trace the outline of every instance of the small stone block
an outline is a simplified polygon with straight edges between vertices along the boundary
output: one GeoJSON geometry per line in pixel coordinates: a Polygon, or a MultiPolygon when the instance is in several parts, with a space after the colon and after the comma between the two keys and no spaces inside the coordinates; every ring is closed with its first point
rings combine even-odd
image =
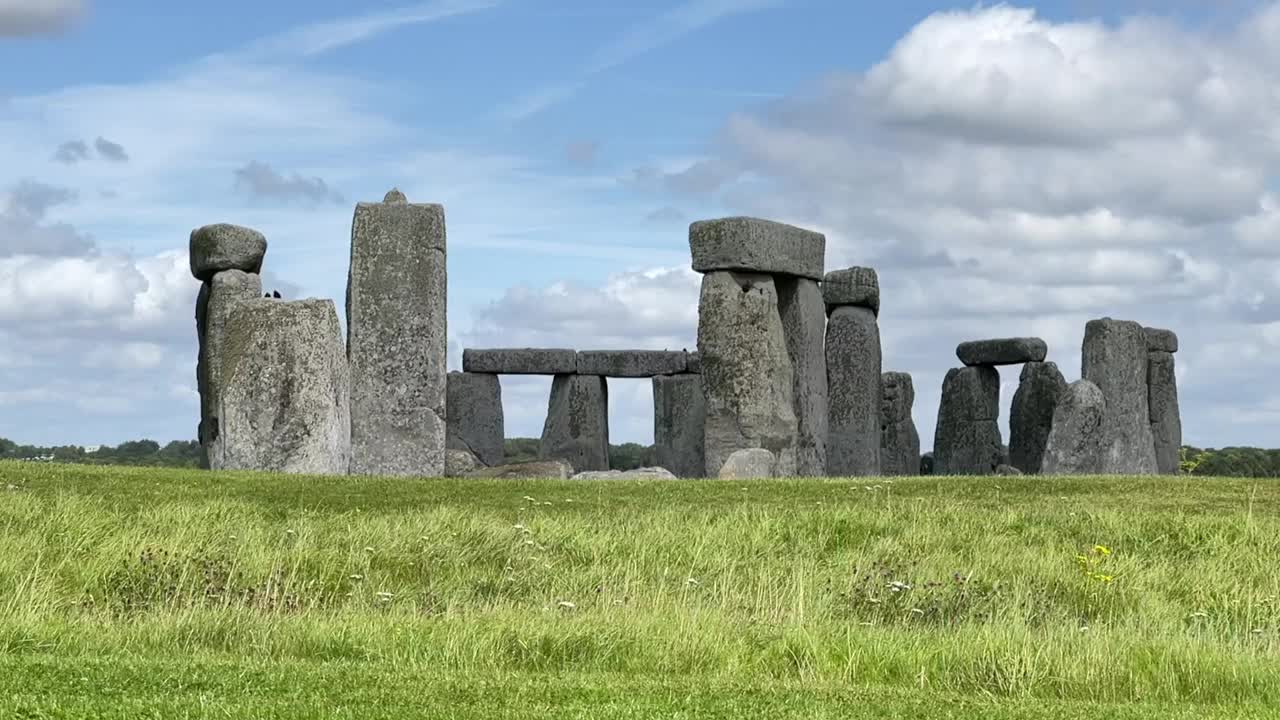
{"type": "Polygon", "coordinates": [[[979,340],[960,343],[957,347],[956,354],[965,366],[991,366],[1021,364],[1031,362],[1043,362],[1047,354],[1047,345],[1043,339],[1030,337],[979,340]]]}
{"type": "Polygon", "coordinates": [[[218,223],[197,228],[191,232],[189,240],[189,258],[192,275],[202,281],[209,281],[216,273],[228,270],[239,270],[255,274],[260,272],[268,242],[263,234],[250,228],[224,223],[218,223]]]}
{"type": "Polygon", "coordinates": [[[1172,330],[1155,328],[1144,328],[1144,333],[1148,351],[1155,352],[1159,352],[1176,353],[1178,349],[1178,337],[1172,330]]]}
{"type": "Polygon", "coordinates": [[[822,283],[822,294],[829,313],[832,308],[843,306],[869,307],[877,315],[880,308],[880,294],[877,274],[875,269],[856,266],[827,273],[822,283]]]}

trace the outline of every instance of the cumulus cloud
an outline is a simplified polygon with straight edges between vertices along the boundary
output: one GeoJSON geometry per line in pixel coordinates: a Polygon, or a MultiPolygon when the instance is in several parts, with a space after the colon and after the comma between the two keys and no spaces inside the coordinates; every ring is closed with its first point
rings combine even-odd
{"type": "Polygon", "coordinates": [[[109,161],[120,163],[128,162],[129,158],[123,146],[99,136],[95,141],[94,146],[100,156],[109,161]]]}
{"type": "Polygon", "coordinates": [[[87,11],[87,2],[83,0],[0,0],[0,37],[21,37],[56,33],[65,30],[81,17],[87,11]]]}
{"type": "Polygon", "coordinates": [[[296,199],[313,203],[343,202],[341,194],[329,187],[325,181],[318,177],[306,178],[295,172],[291,177],[287,177],[277,171],[268,164],[257,161],[252,161],[234,171],[236,187],[244,190],[250,195],[257,198],[288,202],[296,199]]]}

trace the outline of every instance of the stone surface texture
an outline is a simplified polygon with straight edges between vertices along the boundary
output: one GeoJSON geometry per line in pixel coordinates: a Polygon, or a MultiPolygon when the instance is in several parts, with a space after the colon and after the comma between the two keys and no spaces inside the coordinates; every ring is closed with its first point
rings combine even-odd
{"type": "Polygon", "coordinates": [[[1058,399],[1041,469],[1041,474],[1050,475],[1098,474],[1102,471],[1107,442],[1104,424],[1106,401],[1101,390],[1089,380],[1079,380],[1069,384],[1058,399]]]}
{"type": "Polygon", "coordinates": [[[704,448],[704,432],[706,404],[701,375],[685,374],[668,376],[657,376],[651,379],[654,405],[654,428],[655,460],[659,466],[667,468],[680,478],[706,477],[706,466],[704,448]]]}
{"type": "Polygon", "coordinates": [[[224,223],[203,226],[192,231],[189,240],[189,259],[191,272],[197,279],[208,282],[216,273],[229,270],[239,270],[254,274],[260,273],[268,242],[263,234],[250,228],[224,223]]]}
{"type": "Polygon", "coordinates": [[[259,299],[235,304],[226,325],[218,409],[220,432],[211,445],[210,462],[213,469],[266,471],[313,474],[347,474],[350,455],[349,378],[338,319],[333,303],[327,300],[280,301],[259,299]]]}
{"type": "Polygon", "coordinates": [[[1013,465],[1005,464],[999,464],[994,470],[994,474],[1000,476],[1020,476],[1026,474],[1021,470],[1013,465]]]}
{"type": "Polygon", "coordinates": [[[445,477],[461,477],[480,468],[486,466],[476,456],[468,450],[450,448],[445,451],[445,477]]]}
{"type": "Polygon", "coordinates": [[[912,416],[914,400],[914,388],[910,374],[902,372],[887,372],[882,374],[881,437],[881,474],[893,476],[909,476],[918,474],[920,467],[920,438],[912,416]]]}
{"type": "Polygon", "coordinates": [[[1068,384],[1054,362],[1029,362],[1023,366],[1018,387],[1013,398],[1010,411],[1009,463],[1028,474],[1036,474],[1040,471],[1058,399],[1068,384]]]}
{"type": "Polygon", "coordinates": [[[1172,330],[1156,328],[1146,327],[1144,331],[1148,351],[1155,352],[1176,353],[1178,350],[1178,337],[1172,330]]]}
{"type": "Polygon", "coordinates": [[[956,368],[949,370],[944,380],[934,440],[934,473],[940,475],[989,475],[1004,460],[999,424],[999,373],[993,366],[956,368]]]}
{"type": "Polygon", "coordinates": [[[785,277],[775,278],[784,337],[793,372],[794,413],[797,421],[796,472],[800,476],[821,477],[826,475],[828,425],[829,421],[827,365],[824,346],[827,315],[818,283],[809,278],[785,277]]]}
{"type": "Polygon", "coordinates": [[[872,268],[855,266],[826,273],[822,283],[822,297],[828,309],[843,306],[865,307],[871,309],[877,316],[880,308],[880,294],[877,272],[872,268]]]}
{"type": "Polygon", "coordinates": [[[603,376],[621,378],[648,378],[661,375],[671,375],[686,372],[688,361],[686,353],[682,351],[640,350],[602,350],[600,351],[581,351],[577,353],[576,370],[578,374],[603,376]]]}
{"type": "Polygon", "coordinates": [[[695,351],[693,352],[687,352],[687,365],[686,372],[691,373],[700,374],[702,371],[701,356],[695,351]]]}
{"type": "Polygon", "coordinates": [[[1105,399],[1105,436],[1108,440],[1100,472],[1108,474],[1155,474],[1157,470],[1154,439],[1151,430],[1147,383],[1147,340],[1143,327],[1135,322],[1102,318],[1087,322],[1082,349],[1082,378],[1096,384],[1105,399]]]}
{"type": "Polygon", "coordinates": [[[1180,467],[1180,450],[1182,443],[1182,431],[1176,379],[1174,354],[1168,352],[1154,351],[1148,353],[1148,400],[1151,429],[1155,449],[1157,471],[1161,474],[1178,474],[1180,467]]]}
{"type": "Polygon", "coordinates": [[[698,221],[691,224],[689,234],[693,269],[698,272],[731,271],[805,277],[819,281],[823,279],[825,256],[825,236],[819,233],[772,221],[747,217],[728,217],[719,219],[698,221]]]}
{"type": "Polygon", "coordinates": [[[219,434],[218,408],[225,343],[225,329],[232,311],[238,304],[259,299],[262,292],[260,276],[238,270],[227,270],[215,274],[211,280],[203,285],[197,304],[197,321],[199,336],[199,352],[197,364],[197,382],[201,400],[201,419],[198,436],[204,455],[203,464],[208,468],[208,454],[211,444],[219,434]]]}
{"type": "Polygon", "coordinates": [[[465,349],[463,353],[463,371],[468,372],[502,374],[531,374],[552,375],[575,374],[577,370],[577,361],[578,353],[572,349],[527,348],[506,348],[502,349],[465,349]]]}
{"type": "Polygon", "coordinates": [[[619,470],[599,471],[590,471],[574,474],[571,479],[578,480],[641,480],[645,479],[662,480],[670,480],[677,479],[676,475],[662,467],[645,467],[624,471],[619,470]]]}
{"type": "Polygon", "coordinates": [[[476,478],[539,479],[569,479],[574,473],[573,467],[568,463],[562,460],[545,460],[508,464],[491,467],[482,467],[468,473],[463,477],[476,478]]]}
{"type": "Polygon", "coordinates": [[[960,343],[957,347],[956,355],[965,366],[993,366],[1019,364],[1033,362],[1043,362],[1047,354],[1047,345],[1043,339],[1030,337],[977,340],[960,343]]]}
{"type": "Polygon", "coordinates": [[[880,474],[882,387],[882,360],[879,330],[875,313],[870,308],[846,306],[833,309],[826,330],[825,351],[829,391],[829,420],[827,446],[827,474],[834,476],[875,476],[880,474]]]}
{"type": "Polygon", "coordinates": [[[760,479],[778,476],[776,469],[777,460],[773,453],[761,448],[749,448],[735,451],[729,455],[717,475],[718,479],[727,480],[760,479]]]}
{"type": "Polygon", "coordinates": [[[504,464],[504,416],[501,395],[500,381],[497,375],[477,373],[451,372],[447,374],[447,427],[446,448],[457,450],[465,450],[472,453],[485,465],[494,466],[504,464]]]}
{"type": "Polygon", "coordinates": [[[541,439],[539,460],[563,460],[579,471],[609,470],[608,399],[606,378],[599,376],[569,375],[556,375],[553,380],[546,419],[541,439]]]}
{"type": "Polygon", "coordinates": [[[352,382],[352,473],[399,476],[437,476],[443,473],[446,440],[447,306],[446,237],[444,209],[438,204],[410,204],[394,197],[391,203],[358,203],[354,213],[347,298],[348,351],[352,382]]]}
{"type": "Polygon", "coordinates": [[[699,306],[698,342],[706,404],[704,447],[707,477],[716,477],[733,451],[760,447],[776,455],[778,476],[795,475],[797,426],[794,408],[794,375],[786,344],[775,283],[769,275],[723,272],[711,272],[703,276],[699,306]]]}

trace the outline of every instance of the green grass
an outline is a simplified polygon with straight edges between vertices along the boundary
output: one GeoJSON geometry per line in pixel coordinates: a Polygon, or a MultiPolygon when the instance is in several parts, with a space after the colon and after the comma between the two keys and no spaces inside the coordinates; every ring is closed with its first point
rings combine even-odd
{"type": "Polygon", "coordinates": [[[0,718],[79,717],[517,717],[905,717],[918,718],[1268,717],[1280,704],[1280,481],[1197,478],[948,478],[756,481],[527,481],[323,479],[165,470],[0,463],[0,718]]]}

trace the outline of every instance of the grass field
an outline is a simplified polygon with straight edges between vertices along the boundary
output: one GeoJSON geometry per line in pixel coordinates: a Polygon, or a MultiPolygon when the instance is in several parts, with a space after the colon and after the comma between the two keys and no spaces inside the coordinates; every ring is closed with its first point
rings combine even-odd
{"type": "Polygon", "coordinates": [[[175,471],[0,463],[0,718],[312,718],[743,718],[1223,718],[1280,716],[1280,481],[1158,478],[948,478],[756,481],[496,481],[317,479],[175,471]]]}

